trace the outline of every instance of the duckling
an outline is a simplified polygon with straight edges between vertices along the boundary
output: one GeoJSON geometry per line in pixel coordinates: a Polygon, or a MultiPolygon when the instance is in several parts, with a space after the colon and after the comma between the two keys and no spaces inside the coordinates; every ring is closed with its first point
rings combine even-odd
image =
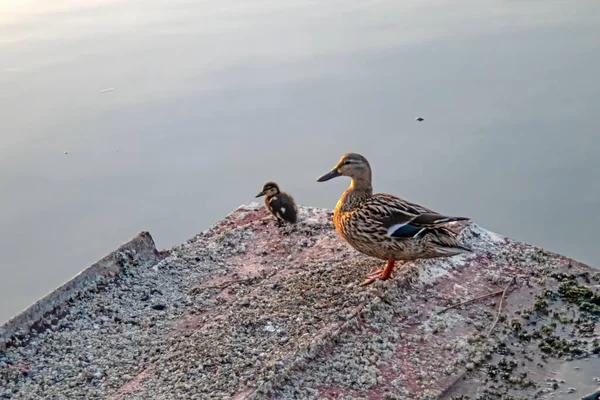
{"type": "Polygon", "coordinates": [[[263,190],[256,195],[257,198],[265,195],[265,205],[270,212],[272,214],[276,217],[279,227],[285,222],[293,224],[297,222],[297,208],[293,197],[288,193],[281,191],[275,182],[268,182],[263,185],[263,190]]]}
{"type": "Polygon", "coordinates": [[[422,258],[448,257],[473,251],[467,247],[459,244],[455,233],[448,229],[447,224],[456,221],[469,221],[469,218],[444,216],[422,206],[388,194],[373,194],[371,168],[367,158],[356,153],[348,153],[343,156],[332,170],[318,178],[319,183],[341,176],[351,177],[351,184],[338,201],[334,211],[334,225],[339,235],[355,249],[366,255],[387,261],[386,268],[371,272],[361,285],[368,285],[377,280],[387,280],[394,270],[395,261],[410,261],[422,258]]]}

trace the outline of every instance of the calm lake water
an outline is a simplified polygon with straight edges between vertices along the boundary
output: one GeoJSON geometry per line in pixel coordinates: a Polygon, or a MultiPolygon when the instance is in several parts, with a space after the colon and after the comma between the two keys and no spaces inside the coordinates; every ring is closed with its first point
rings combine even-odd
{"type": "Polygon", "coordinates": [[[314,182],[317,176],[329,170],[344,152],[362,152],[373,164],[375,190],[396,194],[444,213],[469,216],[484,227],[600,266],[597,230],[600,223],[600,121],[600,7],[597,0],[561,1],[408,1],[140,0],[61,0],[46,2],[20,0],[0,2],[0,277],[0,321],[4,321],[140,231],[149,229],[160,248],[170,247],[203,230],[242,203],[251,202],[266,180],[276,180],[302,204],[332,208],[349,181],[341,179],[323,184],[314,182]]]}

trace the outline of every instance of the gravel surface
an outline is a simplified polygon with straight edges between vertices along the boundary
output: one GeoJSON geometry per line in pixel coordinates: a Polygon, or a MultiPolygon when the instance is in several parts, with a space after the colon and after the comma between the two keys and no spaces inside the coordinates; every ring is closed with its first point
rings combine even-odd
{"type": "Polygon", "coordinates": [[[49,315],[37,331],[16,338],[0,356],[0,399],[302,399],[306,398],[435,399],[465,373],[487,368],[486,360],[497,353],[498,343],[505,340],[510,321],[503,319],[489,341],[480,339],[494,320],[498,297],[438,315],[442,307],[504,286],[515,274],[520,277],[506,306],[510,314],[533,303],[539,281],[533,276],[549,266],[562,269],[566,259],[527,245],[515,243],[472,225],[462,232],[463,240],[476,250],[473,255],[411,263],[396,273],[394,279],[364,288],[357,286],[372,267],[382,267],[381,262],[359,255],[339,239],[332,226],[330,211],[299,206],[299,224],[277,228],[274,219],[258,204],[241,207],[207,231],[174,248],[160,262],[140,265],[132,256],[121,274],[79,296],[57,315],[49,315]]]}

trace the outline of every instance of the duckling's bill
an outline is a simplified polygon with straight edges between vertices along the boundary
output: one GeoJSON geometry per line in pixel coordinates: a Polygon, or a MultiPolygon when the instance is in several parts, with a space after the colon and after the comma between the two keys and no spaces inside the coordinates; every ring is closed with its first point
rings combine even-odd
{"type": "Polygon", "coordinates": [[[341,175],[336,167],[334,169],[318,178],[317,177],[317,182],[324,182],[339,176],[341,175]]]}
{"type": "Polygon", "coordinates": [[[260,197],[265,196],[265,195],[264,191],[262,191],[258,193],[255,197],[255,198],[259,198],[260,197]]]}

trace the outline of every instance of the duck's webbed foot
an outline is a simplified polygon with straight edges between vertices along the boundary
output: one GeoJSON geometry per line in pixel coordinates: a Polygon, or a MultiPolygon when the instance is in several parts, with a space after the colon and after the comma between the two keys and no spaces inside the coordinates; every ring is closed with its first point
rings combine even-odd
{"type": "Polygon", "coordinates": [[[394,268],[395,260],[389,259],[385,268],[383,269],[376,270],[367,275],[367,279],[361,283],[361,286],[366,286],[371,284],[377,280],[385,280],[389,279],[391,275],[394,268]]]}

